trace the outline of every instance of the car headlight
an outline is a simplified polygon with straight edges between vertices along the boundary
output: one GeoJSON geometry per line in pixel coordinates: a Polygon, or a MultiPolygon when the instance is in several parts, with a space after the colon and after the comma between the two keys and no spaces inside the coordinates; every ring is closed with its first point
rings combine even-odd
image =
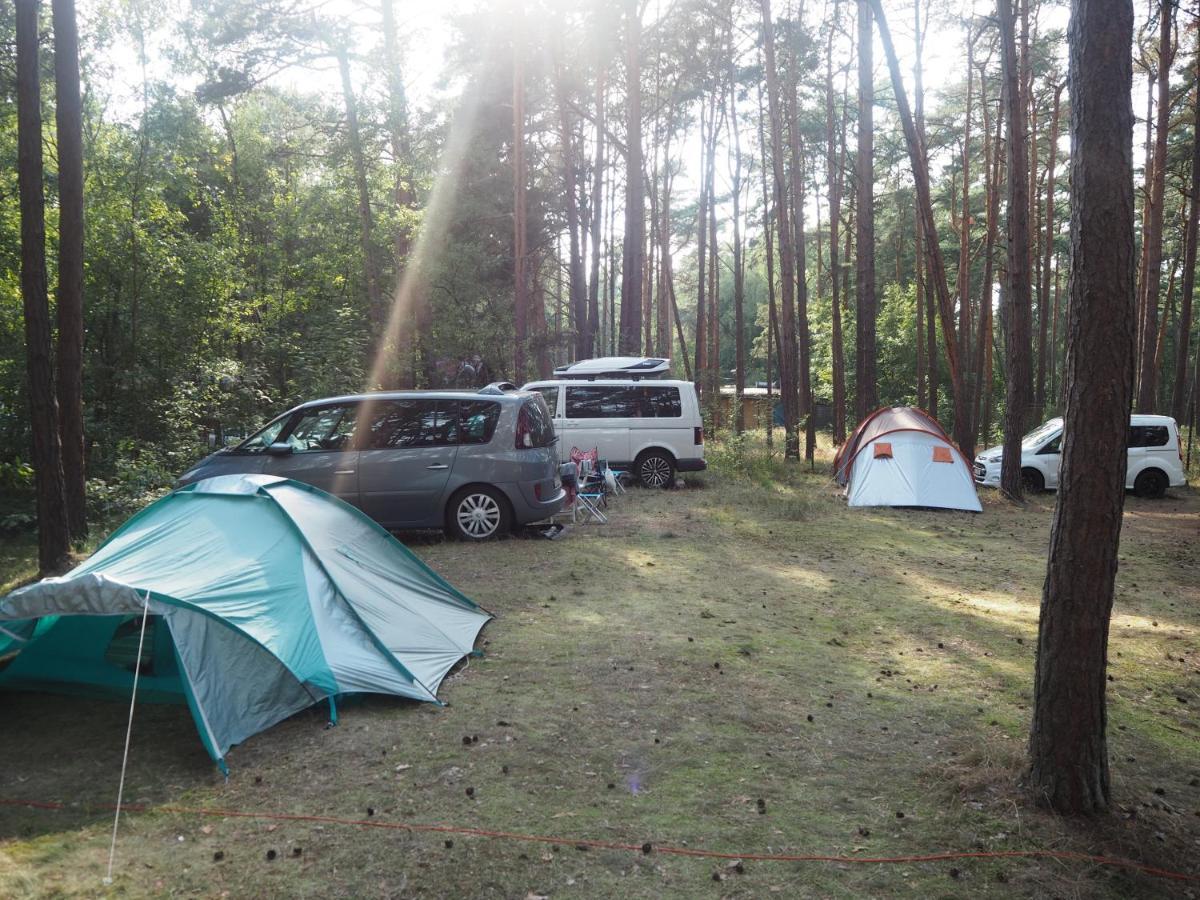
{"type": "Polygon", "coordinates": [[[997,463],[1002,461],[1002,455],[994,455],[987,458],[985,462],[992,463],[997,463]]]}

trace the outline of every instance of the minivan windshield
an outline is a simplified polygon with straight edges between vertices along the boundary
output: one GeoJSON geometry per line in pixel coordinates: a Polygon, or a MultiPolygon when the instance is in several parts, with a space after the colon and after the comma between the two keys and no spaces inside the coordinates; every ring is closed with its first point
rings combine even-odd
{"type": "Polygon", "coordinates": [[[1052,421],[1045,423],[1026,435],[1022,440],[1022,448],[1026,450],[1036,449],[1044,441],[1062,429],[1061,423],[1052,421]]]}

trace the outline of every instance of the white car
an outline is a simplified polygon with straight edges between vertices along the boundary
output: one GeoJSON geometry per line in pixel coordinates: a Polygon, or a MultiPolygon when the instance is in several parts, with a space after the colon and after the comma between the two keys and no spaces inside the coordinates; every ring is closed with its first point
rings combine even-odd
{"type": "MultiPolygon", "coordinates": [[[[1142,497],[1161,497],[1167,488],[1186,485],[1177,424],[1173,418],[1158,415],[1136,414],[1131,417],[1128,438],[1126,487],[1142,497]]],[[[1058,488],[1063,428],[1063,418],[1053,418],[1028,434],[1022,440],[1022,476],[1024,489],[1032,493],[1058,488]]],[[[974,474],[977,484],[999,487],[1003,447],[995,446],[981,452],[974,460],[974,474]]]]}
{"type": "Polygon", "coordinates": [[[696,391],[690,381],[601,377],[582,381],[578,376],[527,383],[521,390],[537,391],[544,397],[552,413],[561,461],[567,461],[573,449],[586,452],[596,447],[599,456],[615,470],[630,471],[646,487],[666,488],[674,485],[675,473],[705,470],[703,427],[696,391]]]}

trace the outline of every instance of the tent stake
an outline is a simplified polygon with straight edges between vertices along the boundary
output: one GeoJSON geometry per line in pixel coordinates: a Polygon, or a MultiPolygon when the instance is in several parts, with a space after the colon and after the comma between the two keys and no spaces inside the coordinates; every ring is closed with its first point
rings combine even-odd
{"type": "Polygon", "coordinates": [[[142,660],[145,630],[148,614],[150,594],[147,592],[143,600],[143,610],[138,647],[135,664],[130,708],[127,726],[117,799],[115,808],[113,829],[106,877],[102,880],[105,885],[111,885],[113,881],[112,876],[115,858],[116,843],[130,743],[133,717],[142,660]]]}

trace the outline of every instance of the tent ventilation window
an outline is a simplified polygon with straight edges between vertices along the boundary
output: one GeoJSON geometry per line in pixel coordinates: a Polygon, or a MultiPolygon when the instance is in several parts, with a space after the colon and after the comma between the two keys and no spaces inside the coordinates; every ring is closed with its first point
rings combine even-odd
{"type": "Polygon", "coordinates": [[[106,650],[104,658],[106,662],[132,673],[136,665],[140,670],[142,675],[154,675],[155,645],[154,639],[159,616],[151,615],[147,618],[145,635],[140,660],[137,653],[141,626],[141,616],[128,616],[118,625],[106,650]]]}
{"type": "Polygon", "coordinates": [[[891,443],[885,442],[878,442],[874,444],[874,458],[885,458],[889,459],[893,458],[892,447],[891,443]]]}
{"type": "Polygon", "coordinates": [[[950,447],[938,445],[933,447],[933,462],[938,463],[953,463],[950,447]]]}

